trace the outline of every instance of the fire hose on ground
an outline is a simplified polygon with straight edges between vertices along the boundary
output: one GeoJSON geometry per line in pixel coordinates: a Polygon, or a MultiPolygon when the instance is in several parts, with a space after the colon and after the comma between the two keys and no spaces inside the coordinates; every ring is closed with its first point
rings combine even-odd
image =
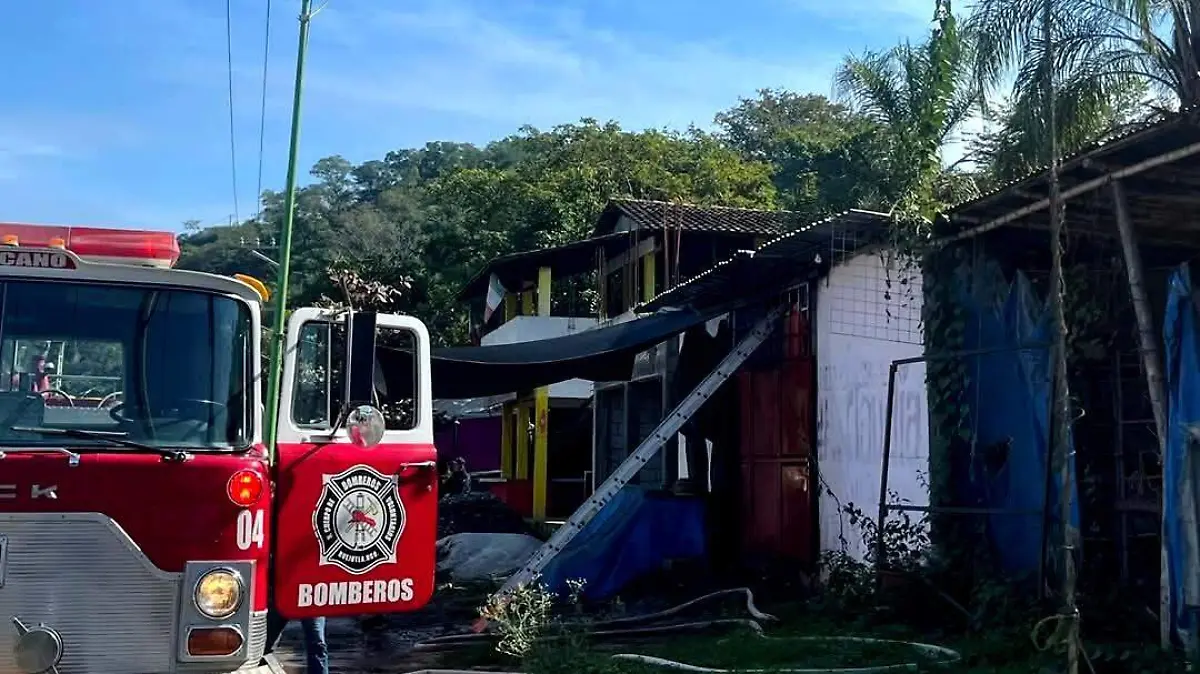
{"type": "MultiPolygon", "coordinates": [[[[598,621],[588,624],[582,633],[592,639],[613,640],[623,637],[646,637],[712,629],[716,627],[741,627],[749,629],[761,639],[802,644],[837,643],[877,646],[894,646],[906,648],[940,664],[949,665],[961,660],[961,655],[952,649],[925,643],[863,637],[837,636],[774,637],[766,635],[760,622],[778,622],[778,617],[759,611],[754,602],[753,594],[749,588],[736,588],[711,593],[662,611],[630,617],[598,621]],[[729,595],[742,595],[749,618],[726,618],[655,625],[651,624],[676,616],[695,606],[729,595]]],[[[726,669],[702,667],[658,657],[633,653],[615,653],[612,659],[636,662],[669,670],[707,674],[722,674],[735,671],[750,674],[769,671],[790,674],[882,674],[906,671],[917,671],[921,666],[916,662],[860,667],[773,667],[769,669],[726,669]]],[[[444,652],[485,645],[495,640],[496,634],[472,633],[431,638],[413,645],[414,652],[444,652]]],[[[478,674],[478,670],[446,669],[421,669],[407,674],[478,674]]],[[[538,640],[548,642],[570,638],[570,635],[550,635],[538,640]]],[[[520,672],[492,672],[490,674],[524,674],[520,672]]]]}

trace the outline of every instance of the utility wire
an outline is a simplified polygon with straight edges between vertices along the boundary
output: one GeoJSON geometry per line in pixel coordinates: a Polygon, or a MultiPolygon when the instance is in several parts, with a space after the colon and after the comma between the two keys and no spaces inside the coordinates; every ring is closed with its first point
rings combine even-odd
{"type": "Polygon", "coordinates": [[[256,201],[256,221],[261,222],[262,218],[262,204],[263,182],[265,135],[265,124],[270,43],[271,9],[272,4],[271,0],[266,0],[266,12],[262,76],[259,147],[257,185],[255,197],[256,201]]]}
{"type": "Polygon", "coordinates": [[[234,81],[232,51],[232,19],[231,0],[226,0],[226,31],[227,53],[228,91],[228,103],[230,130],[230,141],[232,184],[235,222],[240,223],[240,212],[238,200],[238,190],[237,167],[235,114],[234,105],[234,81]]]}

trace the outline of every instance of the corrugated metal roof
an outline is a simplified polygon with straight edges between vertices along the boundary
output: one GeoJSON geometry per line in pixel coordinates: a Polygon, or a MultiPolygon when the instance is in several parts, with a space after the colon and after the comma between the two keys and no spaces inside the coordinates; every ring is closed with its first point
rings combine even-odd
{"type": "MultiPolygon", "coordinates": [[[[1144,132],[1154,133],[1162,127],[1167,127],[1182,120],[1184,113],[1157,114],[1141,122],[1132,123],[1111,131],[1092,143],[1061,159],[1060,164],[1065,171],[1074,162],[1081,161],[1096,153],[1112,148],[1129,138],[1144,132]]],[[[1044,177],[1050,167],[1044,164],[1023,175],[995,188],[989,192],[956,204],[948,210],[952,213],[960,209],[967,209],[973,204],[988,200],[1026,182],[1031,182],[1044,177]]]]}
{"type": "Polygon", "coordinates": [[[761,236],[773,236],[793,229],[801,224],[801,214],[788,211],[672,203],[661,201],[620,198],[611,200],[598,220],[594,235],[606,234],[612,231],[620,215],[625,215],[642,229],[659,230],[667,228],[698,232],[739,234],[761,236]]]}
{"type": "MultiPolygon", "coordinates": [[[[1200,107],[1160,116],[1141,124],[1129,126],[1064,159],[1058,174],[1066,208],[1065,228],[1074,233],[1105,237],[1116,236],[1112,198],[1108,185],[1118,179],[1124,187],[1130,217],[1137,226],[1141,243],[1196,248],[1200,242],[1200,223],[1194,222],[1195,195],[1200,188],[1200,127],[1195,120],[1200,107]]],[[[1004,225],[1043,230],[1049,225],[1045,205],[1048,194],[1048,171],[1040,170],[945,212],[957,230],[942,241],[977,236],[1004,225]]]]}
{"type": "Polygon", "coordinates": [[[884,240],[891,217],[887,214],[861,210],[850,210],[774,238],[753,251],[743,251],[708,270],[663,293],[638,308],[638,312],[652,312],[665,307],[685,307],[700,310],[728,304],[748,303],[757,299],[782,292],[802,281],[823,274],[838,255],[851,253],[884,240]]]}
{"type": "MultiPolygon", "coordinates": [[[[1200,107],[1183,110],[1177,113],[1163,113],[1139,123],[1129,124],[1108,134],[1089,145],[1061,159],[1060,164],[1060,175],[1067,175],[1092,163],[1101,156],[1120,152],[1124,150],[1136,150],[1145,145],[1171,144],[1169,136],[1189,128],[1194,129],[1192,117],[1200,107]]],[[[987,193],[951,207],[947,212],[951,216],[973,210],[1009,193],[1014,189],[1023,186],[1033,186],[1047,180],[1048,166],[1043,165],[1022,177],[1010,181],[987,193]]]]}
{"type": "Polygon", "coordinates": [[[717,206],[704,206],[625,198],[610,199],[598,219],[592,237],[561,246],[500,256],[490,261],[459,291],[458,299],[462,301],[485,294],[490,274],[495,273],[509,289],[515,291],[517,281],[535,278],[539,266],[551,266],[556,276],[568,276],[588,271],[593,267],[595,250],[603,247],[609,256],[631,244],[628,233],[612,233],[621,214],[631,219],[643,230],[661,230],[665,226],[689,231],[750,236],[775,236],[801,226],[800,214],[793,212],[717,206]]]}

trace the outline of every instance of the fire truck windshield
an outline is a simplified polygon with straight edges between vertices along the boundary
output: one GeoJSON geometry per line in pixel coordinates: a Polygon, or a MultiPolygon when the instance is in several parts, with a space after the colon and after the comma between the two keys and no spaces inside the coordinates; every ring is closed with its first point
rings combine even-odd
{"type": "Polygon", "coordinates": [[[0,283],[0,445],[41,445],[114,448],[101,435],[124,438],[126,451],[136,451],[137,444],[190,450],[246,448],[252,440],[253,394],[251,360],[253,338],[249,307],[238,299],[202,291],[127,285],[24,280],[0,283]],[[77,431],[57,434],[50,429],[77,431]]]}

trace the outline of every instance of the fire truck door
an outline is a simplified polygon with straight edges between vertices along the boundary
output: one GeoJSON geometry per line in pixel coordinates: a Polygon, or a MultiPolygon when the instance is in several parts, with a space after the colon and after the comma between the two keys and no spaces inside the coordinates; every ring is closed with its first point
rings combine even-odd
{"type": "Polygon", "coordinates": [[[273,579],[275,604],[285,617],[296,618],[408,611],[422,607],[432,595],[434,580],[437,496],[436,451],[433,444],[429,343],[426,327],[413,317],[378,314],[375,321],[375,360],[368,363],[358,335],[351,338],[359,347],[348,349],[346,315],[306,308],[294,311],[288,323],[278,419],[278,449],[275,467],[275,517],[273,579]],[[367,448],[353,442],[345,418],[349,355],[354,353],[350,369],[369,368],[374,372],[374,406],[386,420],[381,442],[367,448]]]}

